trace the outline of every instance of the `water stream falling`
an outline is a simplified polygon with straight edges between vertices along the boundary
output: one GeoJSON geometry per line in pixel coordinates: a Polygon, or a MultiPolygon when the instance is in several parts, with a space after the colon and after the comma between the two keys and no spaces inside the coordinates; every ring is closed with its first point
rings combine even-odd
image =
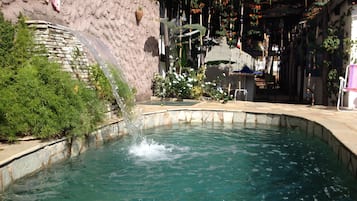
{"type": "MultiPolygon", "coordinates": [[[[114,96],[116,102],[122,113],[124,122],[129,132],[134,138],[135,142],[140,142],[142,139],[141,135],[142,125],[140,117],[136,114],[135,109],[128,108],[123,99],[118,92],[118,87],[116,82],[112,75],[110,67],[108,66],[108,62],[114,66],[118,66],[119,65],[115,62],[115,58],[111,54],[108,47],[105,46],[99,39],[89,35],[79,32],[71,31],[76,37],[86,48],[98,63],[105,76],[108,80],[110,84],[112,92],[114,96]],[[100,54],[104,53],[105,55],[100,54]]],[[[123,79],[123,77],[120,78],[123,79]]]]}
{"type": "Polygon", "coordinates": [[[97,38],[93,36],[83,33],[67,29],[66,29],[76,36],[76,37],[86,48],[98,63],[105,76],[109,81],[111,86],[112,92],[115,98],[115,100],[122,113],[126,128],[128,129],[129,135],[131,135],[133,139],[133,143],[129,148],[128,153],[133,156],[140,158],[140,159],[155,160],[165,159],[165,157],[160,157],[172,151],[172,147],[171,149],[170,146],[164,145],[158,143],[153,140],[147,140],[142,134],[143,121],[143,117],[137,107],[132,108],[128,108],[123,99],[118,92],[118,87],[109,67],[108,63],[115,66],[119,66],[116,61],[115,57],[111,53],[108,47],[104,44],[97,38]]]}

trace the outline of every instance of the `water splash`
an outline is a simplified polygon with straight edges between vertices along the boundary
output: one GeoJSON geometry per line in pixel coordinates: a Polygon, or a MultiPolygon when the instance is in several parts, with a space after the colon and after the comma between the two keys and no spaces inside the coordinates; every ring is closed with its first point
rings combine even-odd
{"type": "MultiPolygon", "coordinates": [[[[140,111],[136,108],[129,108],[125,103],[122,97],[119,96],[117,84],[111,72],[111,70],[107,63],[109,63],[114,66],[120,66],[116,62],[116,60],[109,50],[110,49],[97,38],[93,36],[80,32],[69,30],[73,34],[74,34],[78,40],[82,43],[97,62],[99,66],[108,80],[111,87],[112,93],[119,108],[122,114],[125,125],[128,130],[129,134],[133,136],[135,142],[140,142],[142,137],[141,137],[143,121],[142,118],[140,111]]],[[[124,80],[123,76],[120,78],[124,80]]]]}
{"type": "Polygon", "coordinates": [[[148,141],[142,134],[143,121],[143,116],[141,111],[136,107],[132,108],[128,108],[123,99],[118,92],[118,87],[108,65],[108,63],[118,67],[115,57],[113,57],[108,47],[103,44],[99,39],[87,34],[67,29],[69,31],[76,36],[76,37],[86,48],[98,63],[105,76],[109,81],[116,102],[122,113],[123,119],[130,135],[133,137],[133,144],[129,148],[129,154],[138,157],[143,160],[157,161],[158,160],[169,160],[174,159],[178,155],[169,155],[176,147],[172,145],[163,145],[158,143],[153,140],[148,141]]]}
{"type": "Polygon", "coordinates": [[[171,144],[162,144],[158,143],[153,140],[149,140],[145,138],[143,138],[143,139],[140,143],[136,144],[132,144],[129,148],[129,154],[134,157],[140,160],[141,161],[161,161],[174,160],[179,158],[182,157],[185,152],[189,151],[189,147],[181,147],[171,144]]]}

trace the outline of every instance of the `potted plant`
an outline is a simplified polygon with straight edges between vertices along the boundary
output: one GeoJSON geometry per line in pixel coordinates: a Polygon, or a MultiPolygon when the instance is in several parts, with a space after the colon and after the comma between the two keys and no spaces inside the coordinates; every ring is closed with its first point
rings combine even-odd
{"type": "Polygon", "coordinates": [[[143,10],[141,6],[140,5],[136,11],[135,10],[135,15],[137,24],[139,24],[143,16],[143,10]]]}
{"type": "Polygon", "coordinates": [[[191,13],[194,14],[199,14],[202,12],[202,8],[206,5],[205,4],[201,2],[200,4],[199,1],[200,0],[193,0],[191,3],[191,13]]]}

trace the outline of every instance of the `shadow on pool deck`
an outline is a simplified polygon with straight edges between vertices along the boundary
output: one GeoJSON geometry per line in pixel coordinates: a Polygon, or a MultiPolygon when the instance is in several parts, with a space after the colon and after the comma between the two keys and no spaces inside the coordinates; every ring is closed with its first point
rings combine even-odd
{"type": "Polygon", "coordinates": [[[200,101],[191,100],[175,101],[168,101],[154,100],[150,100],[152,101],[141,102],[137,104],[140,105],[158,105],[163,106],[161,105],[170,106],[192,106],[196,104],[200,103],[200,101]]]}

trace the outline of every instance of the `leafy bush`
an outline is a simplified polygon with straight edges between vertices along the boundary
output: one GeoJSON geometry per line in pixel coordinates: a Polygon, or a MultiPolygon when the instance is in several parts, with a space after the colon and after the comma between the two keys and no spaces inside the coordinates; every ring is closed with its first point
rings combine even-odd
{"type": "Polygon", "coordinates": [[[15,30],[5,35],[1,35],[1,41],[5,38],[15,38],[5,46],[0,46],[0,60],[7,62],[2,62],[0,68],[0,136],[2,139],[13,140],[20,136],[29,135],[33,135],[42,138],[48,138],[66,136],[78,136],[86,134],[92,131],[98,122],[102,120],[104,108],[103,102],[98,97],[95,91],[89,88],[77,80],[73,80],[69,74],[62,71],[60,66],[56,63],[50,62],[37,51],[32,40],[32,32],[27,27],[22,17],[16,26],[11,28],[10,24],[0,17],[0,23],[1,33],[6,32],[4,29],[15,30]],[[12,37],[10,33],[14,34],[12,37]]]}
{"type": "Polygon", "coordinates": [[[82,83],[72,79],[68,73],[63,72],[58,64],[54,63],[49,63],[47,59],[42,57],[33,57],[27,65],[17,70],[16,74],[11,79],[11,83],[7,84],[6,88],[0,89],[1,98],[0,99],[0,108],[1,114],[5,114],[1,120],[0,131],[3,137],[8,137],[13,138],[19,135],[33,135],[42,138],[53,137],[67,135],[74,136],[88,133],[94,129],[97,122],[101,120],[104,109],[101,104],[94,91],[89,89],[82,83]]]}
{"type": "Polygon", "coordinates": [[[136,89],[129,86],[127,82],[123,79],[122,75],[112,67],[111,70],[113,77],[117,86],[117,92],[124,102],[127,112],[130,112],[134,106],[135,104],[135,99],[136,89]]]}
{"type": "Polygon", "coordinates": [[[15,30],[12,24],[4,19],[4,17],[2,13],[0,11],[0,45],[1,43],[0,50],[0,58],[1,58],[0,62],[0,66],[5,66],[7,63],[8,57],[5,56],[7,56],[9,51],[13,48],[14,42],[13,44],[14,38],[15,30]]]}
{"type": "MultiPolygon", "coordinates": [[[[113,94],[113,90],[111,84],[98,64],[90,67],[90,74],[92,85],[95,87],[99,97],[103,99],[112,103],[115,103],[115,98],[113,94]]],[[[110,71],[111,74],[114,80],[116,87],[115,85],[118,94],[122,99],[124,103],[127,110],[130,110],[134,107],[135,103],[135,97],[136,91],[135,89],[130,87],[127,82],[123,79],[120,73],[113,68],[115,67],[109,67],[110,71]]]]}

